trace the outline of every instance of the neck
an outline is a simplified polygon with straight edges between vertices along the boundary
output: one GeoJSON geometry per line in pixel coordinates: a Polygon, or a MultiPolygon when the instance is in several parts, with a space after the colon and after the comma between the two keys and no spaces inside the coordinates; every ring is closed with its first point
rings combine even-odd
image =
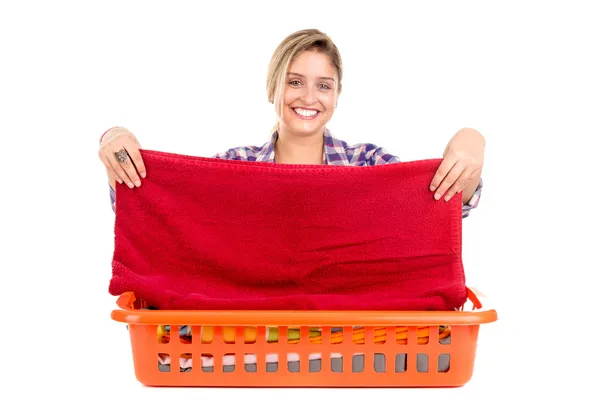
{"type": "Polygon", "coordinates": [[[275,159],[276,163],[291,164],[306,164],[315,165],[323,164],[323,149],[324,141],[323,132],[318,131],[313,134],[307,135],[299,135],[281,126],[278,132],[278,138],[275,144],[275,159]]]}

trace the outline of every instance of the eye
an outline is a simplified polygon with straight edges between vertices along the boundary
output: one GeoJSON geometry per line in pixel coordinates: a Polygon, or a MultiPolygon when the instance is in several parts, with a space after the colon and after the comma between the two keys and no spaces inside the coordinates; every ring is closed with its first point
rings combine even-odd
{"type": "Polygon", "coordinates": [[[288,83],[291,84],[293,86],[298,86],[296,85],[301,83],[299,82],[301,81],[296,80],[293,80],[288,83]],[[295,84],[296,82],[297,84],[295,84]]]}
{"type": "Polygon", "coordinates": [[[326,90],[330,89],[330,86],[326,84],[321,84],[318,86],[322,89],[326,90]]]}

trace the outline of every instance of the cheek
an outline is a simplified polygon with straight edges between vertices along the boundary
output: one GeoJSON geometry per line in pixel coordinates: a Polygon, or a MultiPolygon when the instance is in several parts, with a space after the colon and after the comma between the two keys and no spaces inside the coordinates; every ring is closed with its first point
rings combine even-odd
{"type": "Polygon", "coordinates": [[[333,92],[329,92],[331,93],[321,93],[319,97],[319,100],[324,107],[326,108],[326,112],[332,112],[335,107],[335,96],[333,92]]]}
{"type": "Polygon", "coordinates": [[[286,90],[285,89],[284,96],[284,104],[287,105],[288,105],[294,101],[296,97],[293,92],[294,91],[286,90]]]}
{"type": "Polygon", "coordinates": [[[277,116],[280,118],[286,118],[286,116],[290,111],[288,106],[295,100],[295,98],[291,92],[286,90],[283,95],[283,107],[282,112],[277,116]]]}

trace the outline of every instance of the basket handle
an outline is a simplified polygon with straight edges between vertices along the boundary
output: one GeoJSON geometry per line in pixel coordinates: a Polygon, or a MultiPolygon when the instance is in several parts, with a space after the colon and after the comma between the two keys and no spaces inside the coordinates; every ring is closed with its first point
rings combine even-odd
{"type": "Polygon", "coordinates": [[[117,306],[120,308],[124,310],[132,310],[134,309],[134,305],[136,298],[134,293],[132,292],[126,292],[124,293],[118,297],[117,302],[117,306]]]}

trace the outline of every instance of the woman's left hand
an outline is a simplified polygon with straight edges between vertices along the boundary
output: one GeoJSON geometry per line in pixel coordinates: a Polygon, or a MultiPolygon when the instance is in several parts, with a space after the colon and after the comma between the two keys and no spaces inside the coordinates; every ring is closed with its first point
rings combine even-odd
{"type": "Polygon", "coordinates": [[[442,161],[431,183],[430,190],[435,192],[434,198],[438,201],[443,195],[446,202],[449,201],[456,193],[463,193],[463,203],[466,203],[473,195],[479,183],[484,160],[485,138],[477,131],[470,128],[465,128],[458,131],[452,138],[448,144],[444,152],[442,161]]]}

